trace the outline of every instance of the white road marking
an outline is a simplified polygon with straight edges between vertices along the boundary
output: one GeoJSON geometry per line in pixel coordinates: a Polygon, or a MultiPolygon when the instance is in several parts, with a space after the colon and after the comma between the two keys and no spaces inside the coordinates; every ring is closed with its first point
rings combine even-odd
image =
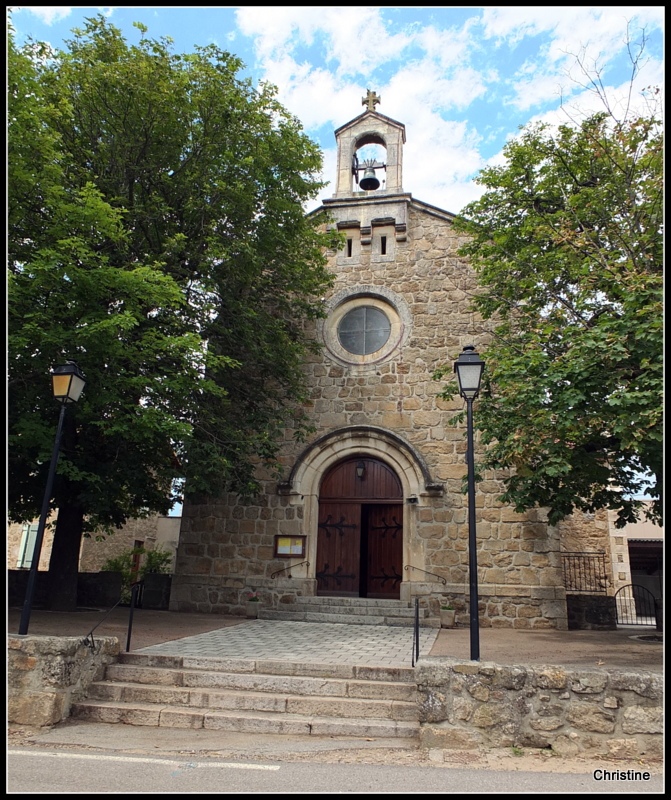
{"type": "Polygon", "coordinates": [[[64,753],[23,750],[8,750],[7,755],[50,757],[65,759],[78,759],[104,761],[114,761],[132,763],[163,764],[164,765],[194,768],[208,767],[213,768],[247,769],[256,770],[280,770],[278,765],[262,765],[228,762],[186,762],[168,759],[140,758],[121,756],[64,753]]]}

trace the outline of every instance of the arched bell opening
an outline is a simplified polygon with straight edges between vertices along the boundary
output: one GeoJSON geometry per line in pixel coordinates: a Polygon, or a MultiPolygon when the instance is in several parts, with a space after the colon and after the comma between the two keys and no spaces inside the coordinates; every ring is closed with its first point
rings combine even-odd
{"type": "Polygon", "coordinates": [[[382,138],[374,134],[362,136],[356,143],[352,159],[353,191],[373,191],[386,188],[386,175],[387,153],[386,144],[382,138]]]}
{"type": "Polygon", "coordinates": [[[403,490],[401,482],[392,468],[381,460],[364,454],[351,456],[337,463],[326,472],[320,485],[316,568],[317,594],[321,596],[342,596],[399,599],[403,572],[403,490]]]}

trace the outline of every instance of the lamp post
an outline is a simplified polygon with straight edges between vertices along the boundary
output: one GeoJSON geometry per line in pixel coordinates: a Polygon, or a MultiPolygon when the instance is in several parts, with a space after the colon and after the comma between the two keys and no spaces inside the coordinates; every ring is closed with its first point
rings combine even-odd
{"type": "Polygon", "coordinates": [[[25,598],[18,631],[19,635],[26,635],[28,631],[33,598],[37,579],[38,567],[45,527],[48,514],[54,477],[60,449],[60,443],[66,407],[70,404],[78,401],[86,383],[86,379],[74,361],[68,361],[65,366],[57,367],[52,371],[52,389],[54,397],[61,404],[61,408],[52,455],[34,547],[25,598]]]}
{"type": "Polygon", "coordinates": [[[479,639],[477,564],[475,510],[475,485],[473,419],[472,405],[479,392],[481,379],[485,365],[471,344],[465,347],[454,365],[459,387],[459,393],[467,402],[467,455],[468,477],[468,516],[469,538],[470,634],[470,644],[471,660],[478,661],[480,656],[479,639]]]}

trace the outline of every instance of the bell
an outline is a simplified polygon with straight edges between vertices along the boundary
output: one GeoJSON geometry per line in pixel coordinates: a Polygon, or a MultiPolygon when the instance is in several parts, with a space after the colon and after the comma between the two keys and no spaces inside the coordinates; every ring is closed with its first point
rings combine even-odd
{"type": "Polygon", "coordinates": [[[359,185],[361,189],[368,191],[379,189],[380,183],[375,174],[375,169],[370,166],[365,169],[363,178],[360,180],[359,185]]]}

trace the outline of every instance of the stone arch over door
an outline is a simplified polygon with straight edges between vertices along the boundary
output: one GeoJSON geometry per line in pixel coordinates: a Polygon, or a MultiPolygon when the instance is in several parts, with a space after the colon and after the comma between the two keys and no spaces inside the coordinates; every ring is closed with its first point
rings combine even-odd
{"type": "MultiPolygon", "coordinates": [[[[418,511],[428,498],[443,495],[444,486],[433,481],[427,465],[417,450],[400,436],[384,429],[372,426],[352,426],[321,436],[305,449],[296,460],[288,480],[278,485],[279,492],[290,497],[292,503],[303,508],[303,532],[307,537],[306,557],[310,563],[308,575],[316,581],[317,539],[319,519],[319,494],[322,481],[327,472],[337,463],[349,458],[373,458],[385,463],[398,478],[402,490],[403,565],[424,563],[424,551],[417,535],[418,511]]],[[[410,599],[409,585],[411,576],[404,569],[401,590],[401,599],[410,599]]]]}

